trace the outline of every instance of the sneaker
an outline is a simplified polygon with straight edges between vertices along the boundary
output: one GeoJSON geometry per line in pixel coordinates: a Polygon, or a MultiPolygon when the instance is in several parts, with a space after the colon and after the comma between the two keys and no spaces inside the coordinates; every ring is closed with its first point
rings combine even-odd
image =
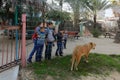
{"type": "Polygon", "coordinates": [[[55,54],[55,56],[60,56],[57,54],[55,54]]]}
{"type": "Polygon", "coordinates": [[[31,63],[33,62],[29,59],[27,59],[28,64],[29,63],[31,63]]]}
{"type": "Polygon", "coordinates": [[[61,53],[60,56],[63,56],[61,53]]]}

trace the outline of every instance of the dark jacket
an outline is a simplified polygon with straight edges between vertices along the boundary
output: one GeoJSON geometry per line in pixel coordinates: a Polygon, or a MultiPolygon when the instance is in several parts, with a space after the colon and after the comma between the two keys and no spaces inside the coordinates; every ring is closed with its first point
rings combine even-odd
{"type": "Polygon", "coordinates": [[[61,32],[58,32],[56,35],[57,42],[62,42],[63,40],[63,36],[61,32]]]}

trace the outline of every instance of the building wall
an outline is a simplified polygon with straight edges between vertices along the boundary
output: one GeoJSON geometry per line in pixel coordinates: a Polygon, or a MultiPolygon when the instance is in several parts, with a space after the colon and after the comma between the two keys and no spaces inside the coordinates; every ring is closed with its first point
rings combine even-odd
{"type": "Polygon", "coordinates": [[[105,11],[99,11],[97,15],[97,19],[99,20],[103,20],[105,17],[105,11]]]}

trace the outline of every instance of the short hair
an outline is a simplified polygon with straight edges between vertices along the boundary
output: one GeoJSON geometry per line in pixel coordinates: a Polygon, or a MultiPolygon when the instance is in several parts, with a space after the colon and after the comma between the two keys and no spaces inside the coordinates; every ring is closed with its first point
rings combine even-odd
{"type": "Polygon", "coordinates": [[[39,23],[35,26],[37,27],[43,23],[41,22],[37,22],[39,23]]]}
{"type": "Polygon", "coordinates": [[[40,30],[42,29],[46,29],[43,27],[41,27],[40,30]]]}
{"type": "Polygon", "coordinates": [[[54,24],[51,22],[46,23],[49,25],[50,25],[54,24]]]}

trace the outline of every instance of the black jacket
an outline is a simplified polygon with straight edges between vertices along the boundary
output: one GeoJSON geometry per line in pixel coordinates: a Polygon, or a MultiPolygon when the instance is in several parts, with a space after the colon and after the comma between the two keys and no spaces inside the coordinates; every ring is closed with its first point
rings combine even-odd
{"type": "Polygon", "coordinates": [[[57,42],[62,42],[63,40],[63,36],[61,32],[58,32],[56,35],[57,42]]]}

